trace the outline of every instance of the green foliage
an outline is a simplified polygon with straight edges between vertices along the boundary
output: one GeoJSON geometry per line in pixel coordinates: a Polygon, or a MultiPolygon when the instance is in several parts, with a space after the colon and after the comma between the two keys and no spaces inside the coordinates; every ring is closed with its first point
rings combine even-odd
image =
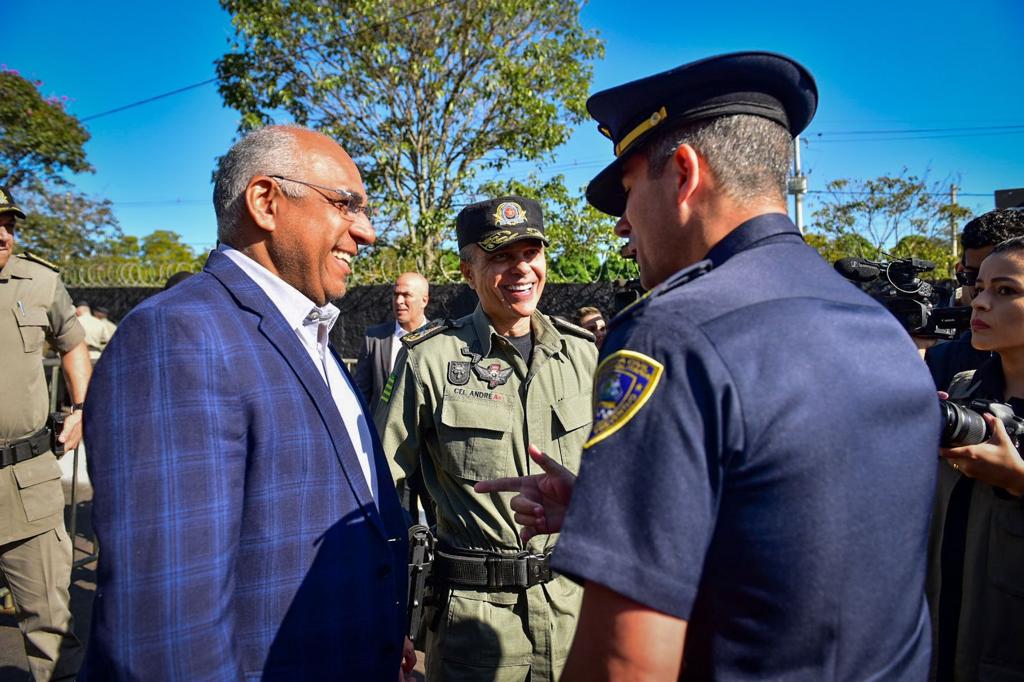
{"type": "Polygon", "coordinates": [[[950,203],[943,189],[948,183],[929,183],[904,169],[900,174],[865,180],[838,179],[827,184],[827,194],[813,214],[807,241],[831,263],[842,257],[882,258],[889,254],[896,257],[916,257],[934,261],[937,265],[934,277],[951,277],[954,263],[951,245],[953,235],[972,214],[968,208],[950,203]]]}
{"type": "Polygon", "coordinates": [[[88,258],[102,250],[100,244],[104,239],[120,237],[120,231],[109,201],[93,199],[75,192],[65,177],[68,172],[92,172],[94,168],[87,162],[84,147],[90,136],[78,119],[64,111],[63,103],[67,98],[44,97],[39,90],[42,83],[29,81],[14,71],[0,71],[0,176],[0,184],[9,188],[27,213],[27,220],[18,224],[17,239],[19,246],[57,264],[65,265],[72,260],[88,258]]]}
{"type": "Polygon", "coordinates": [[[181,236],[172,231],[164,230],[157,230],[144,237],[141,242],[141,256],[143,261],[150,264],[184,262],[195,260],[196,256],[191,247],[181,242],[181,236]]]}
{"type": "Polygon", "coordinates": [[[638,276],[635,262],[620,256],[621,239],[614,234],[615,219],[596,210],[585,201],[583,188],[573,193],[566,187],[563,175],[558,175],[545,182],[532,175],[525,180],[492,181],[482,185],[477,193],[481,196],[493,197],[510,194],[532,198],[542,204],[546,232],[551,242],[548,252],[548,279],[552,282],[580,282],[609,281],[619,278],[630,279],[638,276]]]}
{"type": "Polygon", "coordinates": [[[105,241],[122,239],[122,235],[109,201],[92,199],[68,189],[62,191],[52,190],[42,193],[30,193],[24,204],[28,220],[19,221],[17,236],[19,246],[59,265],[103,255],[106,251],[105,241]]]}
{"type": "Polygon", "coordinates": [[[573,126],[583,120],[592,71],[590,61],[604,53],[600,41],[579,26],[579,4],[528,0],[449,0],[428,4],[421,0],[220,0],[237,29],[233,51],[218,60],[219,89],[226,103],[242,113],[240,129],[250,129],[284,117],[322,131],[338,140],[355,159],[380,211],[375,223],[382,246],[374,255],[379,260],[411,257],[415,268],[433,278],[445,278],[445,242],[451,230],[457,197],[465,195],[479,172],[501,170],[516,158],[540,162],[569,137],[573,126]]]}
{"type": "Polygon", "coordinates": [[[0,71],[0,142],[0,184],[23,193],[41,191],[46,184],[66,184],[62,172],[86,172],[93,170],[86,160],[84,145],[90,136],[77,119],[64,111],[61,99],[54,97],[44,98],[38,88],[42,84],[30,82],[14,71],[0,71]]]}

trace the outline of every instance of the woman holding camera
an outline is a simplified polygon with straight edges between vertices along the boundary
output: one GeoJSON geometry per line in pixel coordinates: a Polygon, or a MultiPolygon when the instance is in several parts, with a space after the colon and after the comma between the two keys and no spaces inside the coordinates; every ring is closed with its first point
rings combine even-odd
{"type": "MultiPolygon", "coordinates": [[[[933,658],[936,680],[1024,679],[1024,462],[1019,451],[1018,425],[1007,409],[1004,417],[1010,424],[1010,430],[980,403],[967,408],[982,415],[986,440],[973,445],[942,448],[935,513],[932,522],[928,592],[933,621],[933,658]]],[[[976,349],[993,351],[995,355],[975,371],[958,374],[948,388],[949,398],[962,406],[975,399],[1008,404],[1018,420],[1024,413],[1024,238],[1018,237],[999,244],[981,265],[972,306],[973,345],[976,349]]]]}

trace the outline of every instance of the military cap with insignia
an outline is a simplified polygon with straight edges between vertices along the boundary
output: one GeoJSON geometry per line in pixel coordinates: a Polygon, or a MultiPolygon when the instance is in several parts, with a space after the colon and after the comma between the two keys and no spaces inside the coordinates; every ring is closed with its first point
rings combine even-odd
{"type": "Polygon", "coordinates": [[[474,243],[487,252],[492,252],[513,242],[525,239],[537,239],[548,245],[550,240],[545,236],[541,207],[536,201],[518,196],[506,196],[472,204],[463,208],[456,220],[456,230],[459,249],[474,243]]]}
{"type": "Polygon", "coordinates": [[[621,183],[622,168],[627,158],[656,132],[671,126],[737,114],[755,115],[774,121],[785,127],[795,136],[806,128],[813,116],[817,105],[817,86],[809,71],[791,58],[768,52],[738,52],[695,61],[670,70],[595,93],[587,101],[588,112],[599,123],[599,131],[613,142],[616,159],[591,180],[586,191],[587,201],[600,211],[619,217],[625,211],[626,195],[621,183]]]}
{"type": "Polygon", "coordinates": [[[26,216],[25,212],[16,204],[14,199],[9,192],[6,187],[0,187],[0,213],[13,213],[18,217],[24,220],[26,216]]]}

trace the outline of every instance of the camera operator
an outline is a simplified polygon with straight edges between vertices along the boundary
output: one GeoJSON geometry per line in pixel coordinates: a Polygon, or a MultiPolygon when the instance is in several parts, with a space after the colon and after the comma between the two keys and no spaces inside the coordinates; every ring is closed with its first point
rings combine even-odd
{"type": "MultiPolygon", "coordinates": [[[[945,407],[947,429],[943,436],[943,446],[930,542],[930,562],[927,589],[934,624],[933,671],[936,680],[1015,679],[1024,673],[1024,533],[1024,461],[1019,454],[1024,423],[1024,325],[1024,235],[997,244],[980,265],[975,282],[971,281],[973,346],[978,350],[994,353],[976,369],[958,373],[948,387],[950,401],[945,407]],[[988,406],[987,401],[1006,404],[988,406]]],[[[965,243],[971,224],[965,230],[965,243]]]]}
{"type": "MultiPolygon", "coordinates": [[[[971,220],[965,225],[961,234],[962,256],[956,270],[957,281],[962,287],[962,297],[964,305],[969,305],[974,295],[974,285],[981,262],[989,255],[997,244],[1010,238],[1024,235],[1024,210],[1010,208],[993,210],[971,220]]],[[[943,390],[958,372],[977,368],[991,356],[989,352],[976,349],[971,345],[972,333],[968,332],[953,341],[937,345],[927,350],[925,359],[937,388],[943,390]]]]}

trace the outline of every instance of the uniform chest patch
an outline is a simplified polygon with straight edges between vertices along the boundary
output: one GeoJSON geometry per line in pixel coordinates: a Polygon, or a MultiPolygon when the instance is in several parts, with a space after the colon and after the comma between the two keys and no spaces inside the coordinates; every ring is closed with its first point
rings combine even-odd
{"type": "Polygon", "coordinates": [[[508,367],[503,369],[500,363],[494,362],[485,366],[482,362],[472,366],[473,371],[479,379],[486,382],[489,389],[494,389],[496,386],[506,384],[513,372],[513,367],[508,367]]]}
{"type": "Polygon", "coordinates": [[[588,448],[613,434],[629,422],[647,401],[656,389],[664,369],[662,364],[643,354],[628,350],[620,350],[605,359],[597,369],[594,387],[594,418],[590,437],[583,447],[588,448]]]}
{"type": "Polygon", "coordinates": [[[467,384],[470,378],[471,372],[471,363],[466,361],[451,361],[448,363],[447,378],[448,382],[453,385],[460,386],[467,384]]]}

